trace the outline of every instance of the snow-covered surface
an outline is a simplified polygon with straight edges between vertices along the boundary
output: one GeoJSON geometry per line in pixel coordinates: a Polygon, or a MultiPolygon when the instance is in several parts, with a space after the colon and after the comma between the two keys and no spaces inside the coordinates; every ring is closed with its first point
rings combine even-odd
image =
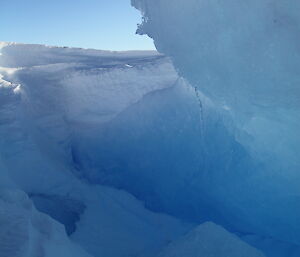
{"type": "Polygon", "coordinates": [[[1,119],[3,123],[0,142],[3,156],[7,164],[11,167],[10,176],[24,189],[28,191],[47,191],[49,187],[53,185],[48,181],[59,178],[63,181],[70,181],[70,166],[72,159],[70,136],[77,127],[92,127],[101,122],[110,120],[128,106],[138,101],[146,94],[152,91],[172,86],[176,80],[177,76],[172,66],[165,57],[152,52],[128,53],[115,53],[98,51],[47,47],[30,45],[9,44],[2,51],[0,62],[9,65],[14,62],[14,67],[1,69],[2,78],[1,83],[1,119]],[[35,177],[35,180],[28,183],[28,177],[35,177]],[[56,159],[56,162],[49,163],[48,158],[56,159]],[[30,160],[34,156],[35,162],[30,160]],[[36,172],[41,169],[45,172],[36,172]],[[69,62],[68,56],[73,61],[69,62]],[[26,169],[26,174],[21,170],[26,169]]]}
{"type": "Polygon", "coordinates": [[[77,226],[78,228],[71,238],[94,256],[109,256],[113,257],[128,256],[153,256],[163,247],[168,243],[182,235],[192,228],[192,224],[187,224],[180,221],[167,215],[157,213],[153,213],[147,210],[142,203],[138,201],[131,195],[126,192],[106,187],[94,186],[86,196],[85,204],[88,205],[77,226]]]}
{"type": "Polygon", "coordinates": [[[215,224],[210,222],[205,223],[200,225],[183,237],[169,244],[157,257],[218,257],[264,257],[263,253],[241,241],[237,236],[228,232],[221,227],[215,224]]]}
{"type": "Polygon", "coordinates": [[[92,257],[78,246],[71,242],[65,233],[63,225],[57,222],[46,215],[38,212],[33,205],[31,201],[24,192],[16,190],[1,190],[0,195],[0,253],[1,257],[36,257],[40,256],[51,257],[92,257]]]}
{"type": "Polygon", "coordinates": [[[146,210],[143,204],[127,193],[111,188],[88,185],[77,177],[78,171],[72,155],[72,137],[80,128],[95,127],[112,119],[123,110],[140,100],[147,93],[164,88],[172,87],[178,77],[168,59],[154,52],[141,52],[119,53],[28,45],[10,44],[2,44],[1,66],[0,97],[0,134],[0,182],[1,190],[9,190],[1,193],[1,233],[0,255],[4,257],[77,256],[89,256],[85,251],[79,249],[79,245],[93,256],[117,257],[138,255],[151,256],[170,241],[186,232],[192,226],[163,214],[156,214],[146,210]],[[62,226],[57,221],[74,230],[71,239],[78,244],[71,243],[62,226]],[[52,218],[38,212],[33,206],[31,201],[20,189],[26,192],[39,210],[51,216],[52,218]],[[6,201],[8,194],[19,196],[16,200],[6,201]],[[19,198],[25,198],[20,203],[19,198]]]}
{"type": "MultiPolygon", "coordinates": [[[[211,256],[225,247],[223,243],[215,243],[215,236],[222,235],[234,249],[253,249],[240,241],[244,240],[266,252],[266,257],[272,257],[272,251],[280,250],[280,257],[286,257],[289,252],[297,256],[300,247],[289,242],[284,243],[264,236],[273,234],[272,229],[267,233],[262,229],[256,229],[265,221],[258,219],[257,211],[264,212],[244,189],[249,188],[261,193],[265,190],[255,188],[257,177],[250,174],[260,166],[226,126],[231,119],[228,106],[220,107],[201,93],[196,91],[183,79],[179,77],[169,59],[156,52],[126,52],[122,53],[7,43],[0,43],[0,190],[0,199],[6,199],[7,194],[20,195],[12,201],[1,200],[0,219],[1,224],[0,257],[5,250],[6,257],[56,257],[60,255],[106,257],[153,257],[169,251],[173,246],[178,245],[178,252],[182,251],[182,256],[186,256],[181,246],[186,237],[195,233],[194,226],[208,220],[212,220],[236,232],[240,239],[216,225],[201,225],[201,241],[211,256]],[[6,232],[2,234],[3,223],[12,234],[13,241],[6,232]],[[20,219],[23,223],[15,225],[15,221],[20,219]],[[11,252],[22,248],[19,253],[11,252]],[[245,172],[248,180],[243,178],[245,172]]],[[[286,221],[287,216],[293,216],[295,220],[288,219],[286,230],[292,225],[297,232],[298,208],[290,215],[285,214],[292,203],[283,197],[282,213],[274,214],[272,209],[270,214],[278,223],[286,221]]],[[[268,196],[261,194],[262,202],[269,200],[268,196]]],[[[196,248],[200,255],[204,249],[196,248]]]]}

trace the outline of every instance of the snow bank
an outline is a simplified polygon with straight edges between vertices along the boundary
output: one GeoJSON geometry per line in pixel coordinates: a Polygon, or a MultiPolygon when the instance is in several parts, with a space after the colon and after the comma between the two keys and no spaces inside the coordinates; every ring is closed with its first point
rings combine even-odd
{"type": "Polygon", "coordinates": [[[0,252],[2,257],[35,257],[39,256],[74,257],[90,257],[90,255],[85,252],[79,247],[70,241],[65,233],[63,226],[44,214],[38,212],[34,207],[32,203],[25,193],[15,190],[1,190],[0,195],[0,224],[1,228],[0,233],[0,252]]]}
{"type": "Polygon", "coordinates": [[[111,257],[130,256],[154,256],[168,243],[188,232],[193,226],[177,219],[161,213],[154,213],[146,209],[143,204],[131,195],[123,191],[101,186],[93,186],[92,190],[86,191],[85,195],[87,207],[80,220],[77,224],[78,229],[71,236],[72,240],[83,246],[83,248],[89,252],[94,256],[107,256],[111,257]]]}
{"type": "Polygon", "coordinates": [[[186,232],[192,226],[166,215],[152,213],[133,197],[122,191],[89,185],[85,183],[74,155],[74,138],[81,137],[82,129],[98,128],[102,124],[111,120],[129,106],[139,101],[150,92],[173,86],[178,77],[168,59],[154,52],[145,52],[115,53],[90,50],[58,48],[42,46],[11,44],[3,44],[1,61],[0,102],[0,190],[5,188],[23,190],[17,193],[25,202],[25,206],[17,200],[1,203],[0,221],[3,219],[0,252],[6,257],[19,256],[42,257],[75,256],[89,256],[68,239],[66,232],[70,235],[71,239],[95,257],[112,257],[129,256],[135,254],[153,254],[157,252],[170,241],[186,232]],[[31,199],[39,212],[33,207],[31,199]]]}
{"type": "Polygon", "coordinates": [[[183,257],[181,256],[190,257],[221,257],[264,257],[264,254],[256,249],[248,245],[233,234],[229,233],[221,227],[211,222],[207,222],[199,226],[193,230],[183,237],[172,243],[167,246],[158,256],[161,257],[183,257]]]}
{"type": "Polygon", "coordinates": [[[90,49],[59,47],[31,44],[24,44],[4,42],[0,42],[1,57],[0,66],[9,67],[27,67],[63,63],[75,63],[94,64],[94,66],[111,65],[121,63],[127,60],[146,59],[152,59],[160,55],[155,51],[127,51],[121,52],[105,51],[90,49]]]}
{"type": "Polygon", "coordinates": [[[49,181],[54,179],[62,184],[70,180],[70,167],[72,160],[71,132],[81,127],[93,127],[97,124],[110,120],[127,107],[138,101],[146,94],[152,91],[172,86],[178,77],[168,59],[154,52],[140,52],[118,53],[88,50],[48,47],[37,45],[7,44],[2,50],[0,61],[5,67],[0,69],[4,80],[1,84],[1,114],[0,119],[3,124],[0,131],[1,135],[0,144],[5,161],[10,169],[10,175],[24,190],[34,192],[49,191],[49,181]],[[34,181],[28,181],[28,177],[36,177],[34,181]],[[56,160],[55,162],[49,162],[49,158],[56,160]],[[34,156],[35,162],[30,161],[34,156]],[[27,169],[26,175],[22,170],[27,169]],[[70,124],[78,124],[71,127],[70,124]]]}
{"type": "MultiPolygon", "coordinates": [[[[291,238],[291,231],[298,233],[298,220],[297,193],[292,200],[278,187],[276,199],[262,181],[270,178],[256,176],[265,164],[254,159],[247,145],[241,143],[232,132],[236,125],[227,105],[221,105],[193,89],[187,81],[179,77],[169,59],[155,52],[140,52],[120,53],[30,45],[4,44],[0,58],[0,75],[0,186],[22,190],[29,196],[38,210],[48,215],[44,224],[52,223],[54,219],[64,225],[71,241],[75,242],[91,255],[98,257],[154,256],[172,241],[179,239],[194,226],[207,220],[212,220],[229,230],[241,232],[240,237],[254,232],[258,239],[250,242],[267,252],[271,248],[264,244],[265,236],[275,235],[281,239],[291,238]],[[96,185],[104,184],[113,188],[96,185]],[[278,205],[277,209],[268,207],[278,205]]],[[[61,248],[48,256],[59,256],[64,247],[74,249],[64,238],[61,248]]],[[[297,251],[298,247],[288,242],[280,257],[285,257],[293,247],[297,251]]],[[[27,212],[18,207],[15,213],[30,221],[27,212]]],[[[65,238],[66,234],[61,225],[56,236],[65,238]]],[[[44,242],[44,236],[37,232],[36,240],[44,242]]],[[[8,223],[13,223],[12,215],[6,215],[8,223]]],[[[221,243],[216,246],[216,250],[224,249],[221,243]]],[[[4,212],[10,208],[6,204],[2,206],[4,212]]],[[[43,224],[32,228],[37,231],[43,224]]],[[[282,181],[282,188],[286,188],[286,182],[282,181]]]]}

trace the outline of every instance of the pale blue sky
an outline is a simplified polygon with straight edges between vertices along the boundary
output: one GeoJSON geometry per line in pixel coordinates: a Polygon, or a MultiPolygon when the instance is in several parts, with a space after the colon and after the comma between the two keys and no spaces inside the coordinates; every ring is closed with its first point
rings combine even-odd
{"type": "Polygon", "coordinates": [[[36,43],[63,46],[69,46],[110,50],[136,50],[154,49],[152,40],[145,36],[135,35],[136,26],[141,20],[139,12],[130,6],[130,0],[12,0],[2,0],[0,4],[1,12],[0,41],[10,41],[24,43],[36,43]]]}

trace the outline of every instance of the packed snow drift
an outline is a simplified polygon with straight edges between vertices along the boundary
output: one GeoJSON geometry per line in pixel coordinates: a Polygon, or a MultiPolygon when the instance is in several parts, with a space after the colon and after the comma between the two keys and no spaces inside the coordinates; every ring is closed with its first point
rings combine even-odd
{"type": "MultiPolygon", "coordinates": [[[[112,52],[9,43],[0,43],[0,53],[0,257],[55,257],[59,256],[128,257],[216,256],[241,257],[300,257],[299,238],[299,204],[298,173],[288,168],[285,174],[276,166],[280,156],[275,147],[265,155],[265,146],[253,151],[259,139],[249,130],[243,129],[237,119],[237,110],[227,102],[220,102],[189,82],[178,74],[169,58],[156,52],[112,52]],[[271,170],[272,164],[279,169],[271,170]]],[[[253,122],[253,127],[260,136],[260,131],[253,122]]],[[[244,119],[245,125],[249,118],[246,114],[244,119]]],[[[294,116],[285,116],[292,122],[294,116]]],[[[296,159],[293,167],[299,167],[296,159]]],[[[285,156],[289,161],[290,156],[287,152],[285,156]]]]}

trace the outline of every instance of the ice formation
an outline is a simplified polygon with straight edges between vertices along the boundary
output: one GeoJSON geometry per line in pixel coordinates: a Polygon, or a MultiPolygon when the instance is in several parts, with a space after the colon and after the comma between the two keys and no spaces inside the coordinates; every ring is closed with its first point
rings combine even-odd
{"type": "MultiPolygon", "coordinates": [[[[176,66],[186,79],[179,77],[169,58],[156,52],[112,52],[8,43],[0,43],[0,257],[56,257],[63,253],[67,256],[120,257],[136,256],[141,257],[158,257],[187,256],[189,250],[199,257],[215,256],[220,252],[229,252],[238,256],[294,257],[300,254],[297,237],[299,231],[297,173],[287,169],[294,179],[287,190],[288,180],[282,180],[281,172],[272,173],[264,155],[256,156],[266,151],[262,146],[256,154],[253,150],[255,138],[238,123],[238,110],[228,102],[221,102],[206,92],[202,93],[189,84],[194,82],[176,66]],[[281,179],[281,185],[275,182],[281,179]]],[[[275,166],[275,150],[268,155],[275,166]]],[[[243,118],[246,125],[248,118],[246,114],[243,118]]]]}
{"type": "Polygon", "coordinates": [[[64,232],[63,226],[46,215],[38,212],[33,205],[31,201],[24,192],[17,190],[1,190],[0,195],[0,223],[1,227],[0,232],[0,253],[1,257],[35,257],[39,256],[74,257],[91,257],[91,255],[87,254],[83,249],[71,242],[64,232]]]}
{"type": "Polygon", "coordinates": [[[126,192],[111,188],[86,183],[74,158],[75,145],[76,139],[81,137],[82,130],[98,128],[103,124],[111,120],[129,106],[139,101],[150,92],[170,87],[177,79],[177,75],[168,59],[154,52],[129,52],[119,53],[18,44],[3,44],[1,49],[0,114],[0,202],[1,206],[0,217],[0,257],[43,257],[72,256],[76,257],[95,256],[116,257],[138,255],[153,256],[169,242],[188,231],[193,226],[164,214],[156,214],[144,208],[143,204],[126,192]]]}
{"type": "MultiPolygon", "coordinates": [[[[228,159],[228,165],[222,165],[215,170],[210,167],[220,162],[220,158],[209,153],[207,160],[209,167],[199,167],[198,174],[194,175],[193,179],[204,185],[201,195],[210,199],[210,203],[222,213],[224,220],[220,222],[227,227],[242,232],[256,233],[299,244],[300,236],[300,157],[300,122],[300,77],[299,73],[300,61],[299,41],[300,3],[296,1],[252,0],[240,1],[231,0],[227,1],[185,0],[170,1],[166,0],[132,0],[132,5],[142,11],[143,22],[138,29],[138,33],[147,34],[154,39],[155,45],[160,52],[170,56],[178,72],[213,102],[216,108],[227,112],[223,116],[224,124],[229,133],[240,145],[244,152],[240,158],[241,151],[232,151],[227,158],[236,158],[234,166],[230,165],[233,159],[228,159]],[[241,158],[244,154],[248,155],[248,160],[241,158]],[[230,214],[223,211],[229,209],[230,214]]],[[[210,142],[206,142],[203,147],[208,150],[216,141],[212,134],[210,142]]],[[[219,150],[228,153],[222,142],[218,140],[219,150]]],[[[187,164],[183,173],[187,174],[193,164],[187,164]]],[[[203,127],[209,130],[213,128],[205,121],[203,127]]]]}

